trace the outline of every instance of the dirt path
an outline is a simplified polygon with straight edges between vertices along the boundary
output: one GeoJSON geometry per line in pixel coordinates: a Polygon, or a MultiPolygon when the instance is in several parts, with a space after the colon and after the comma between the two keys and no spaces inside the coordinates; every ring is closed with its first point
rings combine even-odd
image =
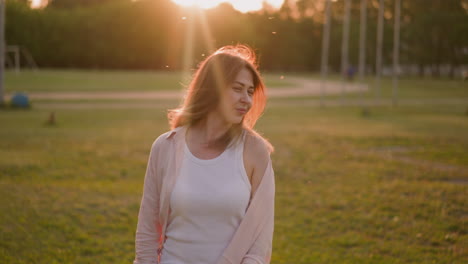
{"type": "Polygon", "coordinates": [[[323,95],[335,95],[343,93],[348,93],[363,92],[368,90],[368,86],[364,84],[354,83],[343,83],[336,81],[327,81],[323,87],[320,80],[312,80],[303,78],[293,77],[287,80],[295,84],[294,85],[285,87],[276,88],[272,88],[268,90],[268,96],[272,98],[283,97],[310,96],[317,96],[321,94],[323,89],[323,95]]]}
{"type": "MultiPolygon", "coordinates": [[[[92,92],[33,92],[28,94],[32,100],[39,100],[34,103],[34,107],[43,108],[79,109],[94,108],[107,109],[130,108],[166,108],[175,107],[177,103],[183,96],[183,91],[168,91],[128,91],[104,92],[100,91],[92,92]],[[66,100],[84,100],[79,102],[68,101],[66,100]],[[114,100],[110,102],[100,101],[100,100],[114,100]],[[47,102],[41,102],[40,100],[47,100],[47,102]],[[124,100],[135,100],[131,102],[124,100]]],[[[269,98],[282,98],[308,96],[319,96],[322,92],[323,88],[323,95],[338,95],[342,93],[348,93],[363,92],[368,90],[367,85],[355,83],[347,83],[344,85],[338,81],[329,81],[322,87],[320,80],[312,80],[304,78],[292,77],[287,79],[292,84],[288,86],[268,89],[268,94],[269,98]]],[[[288,100],[273,100],[269,102],[269,106],[278,107],[284,107],[307,106],[315,107],[324,106],[330,107],[345,106],[390,106],[394,103],[389,99],[368,99],[326,98],[322,100],[313,98],[288,100]]],[[[402,99],[398,101],[398,105],[468,105],[468,98],[431,98],[429,99],[420,98],[416,99],[402,99]]],[[[10,95],[7,95],[7,101],[10,95]]]]}
{"type": "MultiPolygon", "coordinates": [[[[153,100],[143,101],[139,102],[95,102],[91,101],[85,102],[35,102],[33,106],[36,108],[47,109],[132,109],[136,108],[151,109],[156,109],[158,108],[165,109],[177,107],[178,101],[176,100],[153,100]]],[[[347,99],[343,100],[337,99],[326,99],[322,102],[318,99],[306,99],[302,100],[287,100],[275,101],[273,100],[268,103],[268,107],[321,107],[362,106],[392,106],[393,102],[390,100],[357,100],[347,99]]],[[[399,106],[414,106],[437,105],[468,105],[468,98],[446,98],[444,99],[410,99],[400,100],[398,103],[399,106]]]]}
{"type": "MultiPolygon", "coordinates": [[[[155,91],[151,92],[145,91],[138,92],[134,91],[123,92],[119,91],[113,92],[32,92],[28,94],[32,100],[82,100],[91,100],[110,99],[117,100],[140,99],[148,99],[169,100],[180,99],[184,96],[182,91],[171,91],[155,91]]],[[[321,82],[317,80],[313,80],[302,78],[289,78],[288,81],[295,83],[291,86],[268,89],[268,96],[271,98],[301,96],[307,96],[320,95],[321,91],[321,82]]],[[[347,84],[344,86],[339,82],[335,82],[329,81],[324,88],[323,95],[331,95],[340,94],[342,90],[346,93],[358,92],[363,91],[367,91],[367,85],[359,84],[347,84]]],[[[7,95],[8,100],[11,95],[7,95]]]]}

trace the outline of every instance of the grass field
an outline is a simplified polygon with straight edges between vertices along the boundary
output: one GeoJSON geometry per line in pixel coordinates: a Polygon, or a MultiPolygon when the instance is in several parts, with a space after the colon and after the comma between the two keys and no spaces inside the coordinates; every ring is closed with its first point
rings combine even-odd
{"type": "MultiPolygon", "coordinates": [[[[359,107],[322,108],[292,105],[288,107],[269,107],[257,127],[277,148],[272,156],[276,177],[276,207],[275,230],[272,264],[353,263],[465,263],[468,256],[467,210],[468,178],[468,118],[466,105],[437,105],[370,108],[370,115],[362,115],[359,107]]],[[[131,263],[134,256],[134,237],[147,157],[152,141],[168,128],[164,107],[145,109],[130,108],[112,109],[68,109],[36,108],[28,110],[0,110],[0,210],[0,263],[131,263]],[[57,122],[55,126],[44,125],[51,111],[55,111],[57,122]]],[[[450,91],[450,81],[439,81],[431,89],[438,92],[437,97],[462,97],[460,88],[450,91]]],[[[424,90],[425,80],[415,81],[412,93],[424,90]]],[[[167,83],[174,77],[162,75],[155,82],[167,83]]],[[[78,79],[74,85],[89,90],[85,81],[78,79]]],[[[115,84],[126,82],[115,79],[115,84]]]]}

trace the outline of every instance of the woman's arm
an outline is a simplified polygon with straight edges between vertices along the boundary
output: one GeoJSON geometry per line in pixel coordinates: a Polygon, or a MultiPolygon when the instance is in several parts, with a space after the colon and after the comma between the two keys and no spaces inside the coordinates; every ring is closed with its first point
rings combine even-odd
{"type": "Polygon", "coordinates": [[[265,205],[268,209],[263,216],[266,219],[261,226],[261,231],[247,253],[242,260],[241,264],[265,264],[270,263],[274,224],[274,177],[270,157],[270,149],[265,141],[257,136],[248,136],[246,139],[244,153],[244,163],[249,176],[252,188],[252,197],[254,197],[262,181],[262,180],[272,182],[272,184],[262,186],[264,187],[273,188],[273,190],[261,190],[260,196],[266,193],[273,193],[265,203],[265,205]]]}
{"type": "Polygon", "coordinates": [[[159,221],[159,199],[158,172],[157,163],[159,154],[158,141],[157,139],[152,146],[149,158],[145,176],[142,200],[138,217],[138,223],[136,233],[136,239],[135,243],[136,253],[134,264],[156,264],[158,260],[158,242],[161,232],[159,221]]]}
{"type": "Polygon", "coordinates": [[[257,135],[252,134],[248,134],[245,140],[244,153],[243,157],[244,159],[244,165],[251,184],[251,197],[253,197],[256,192],[261,181],[268,164],[270,160],[270,152],[267,145],[265,141],[257,135]]]}

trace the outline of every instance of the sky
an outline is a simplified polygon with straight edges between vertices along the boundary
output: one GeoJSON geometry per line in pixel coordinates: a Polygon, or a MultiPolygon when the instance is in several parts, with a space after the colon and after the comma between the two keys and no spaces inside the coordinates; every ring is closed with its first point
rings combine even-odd
{"type": "MultiPolygon", "coordinates": [[[[262,8],[262,2],[266,2],[275,8],[279,8],[285,0],[170,0],[176,3],[183,6],[197,6],[203,8],[211,8],[216,6],[221,3],[226,2],[231,3],[234,8],[242,12],[246,12],[258,10],[262,8]]],[[[39,7],[48,0],[31,0],[31,7],[39,7]]]]}

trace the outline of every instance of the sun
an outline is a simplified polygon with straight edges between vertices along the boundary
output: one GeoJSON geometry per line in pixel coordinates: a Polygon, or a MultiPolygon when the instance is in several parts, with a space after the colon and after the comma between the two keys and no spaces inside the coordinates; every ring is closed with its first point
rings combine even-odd
{"type": "Polygon", "coordinates": [[[188,7],[193,6],[199,7],[202,8],[212,8],[216,6],[223,1],[213,0],[171,0],[174,2],[179,5],[188,7]]]}
{"type": "Polygon", "coordinates": [[[176,4],[187,7],[194,6],[206,9],[215,7],[221,3],[225,2],[230,3],[233,7],[241,12],[246,12],[258,10],[262,8],[264,1],[270,5],[275,8],[280,8],[284,1],[285,0],[171,0],[176,4]]]}
{"type": "Polygon", "coordinates": [[[47,5],[47,1],[43,0],[29,0],[30,7],[33,8],[40,8],[45,6],[46,3],[47,5]]]}

